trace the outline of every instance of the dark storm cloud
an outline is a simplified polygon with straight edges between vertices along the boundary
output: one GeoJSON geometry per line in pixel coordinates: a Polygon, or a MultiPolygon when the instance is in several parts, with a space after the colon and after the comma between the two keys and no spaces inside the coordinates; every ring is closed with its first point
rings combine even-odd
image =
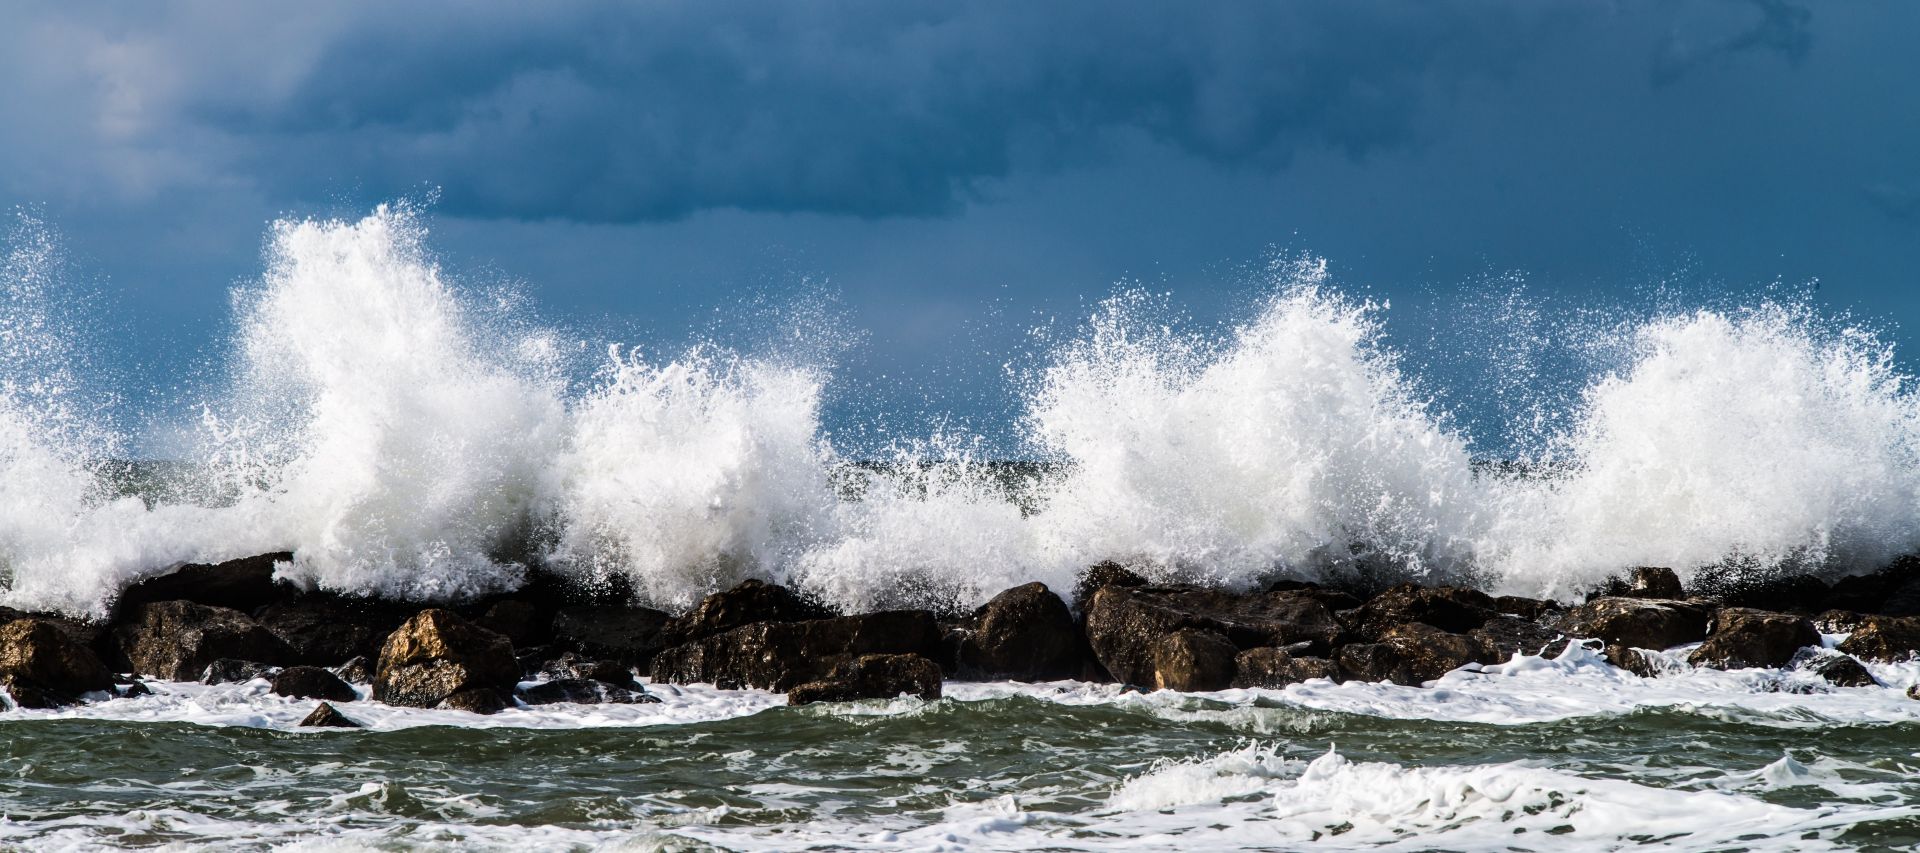
{"type": "Polygon", "coordinates": [[[324,7],[299,11],[181,7],[124,30],[73,12],[37,40],[79,39],[101,72],[81,81],[110,110],[116,96],[138,100],[113,142],[130,182],[239,180],[277,199],[348,193],[378,197],[438,186],[446,213],[479,217],[619,222],[670,219],[713,208],[883,216],[945,214],[1019,168],[1042,170],[1089,163],[1117,136],[1136,134],[1219,164],[1268,169],[1284,165],[1303,146],[1324,146],[1356,156],[1417,141],[1421,111],[1465,81],[1501,72],[1555,13],[1527,4],[1286,3],[1177,5],[1103,2],[934,4],[908,3],[534,4],[477,11],[470,4],[324,7]],[[86,42],[89,28],[119,34],[86,42]]]}

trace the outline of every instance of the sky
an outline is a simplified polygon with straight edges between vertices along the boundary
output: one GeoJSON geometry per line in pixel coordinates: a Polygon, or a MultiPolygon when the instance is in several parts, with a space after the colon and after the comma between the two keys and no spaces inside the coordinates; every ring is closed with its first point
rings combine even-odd
{"type": "Polygon", "coordinates": [[[943,416],[995,434],[1015,407],[1007,366],[1031,358],[1033,328],[1078,322],[1118,285],[1162,291],[1200,322],[1232,322],[1267,288],[1266,260],[1299,251],[1325,257],[1346,290],[1388,302],[1392,339],[1420,361],[1450,362],[1460,307],[1520,287],[1543,304],[1641,305],[1652,291],[1740,295],[1789,284],[1827,310],[1867,317],[1907,351],[1920,298],[1919,4],[1865,1],[1801,5],[1780,0],[1175,3],[1093,2],[541,3],[0,3],[0,202],[44,220],[97,300],[127,398],[156,406],[213,353],[231,322],[229,289],[260,275],[262,238],[275,217],[360,216],[383,200],[428,199],[432,247],[462,281],[515,281],[553,322],[660,348],[711,335],[750,348],[770,304],[825,303],[852,346],[839,352],[829,416],[849,436],[901,436],[943,416]]]}

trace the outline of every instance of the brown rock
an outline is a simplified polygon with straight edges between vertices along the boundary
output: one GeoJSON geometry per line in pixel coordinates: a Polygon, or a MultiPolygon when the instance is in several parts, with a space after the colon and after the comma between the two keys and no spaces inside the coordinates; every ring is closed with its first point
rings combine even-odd
{"type": "Polygon", "coordinates": [[[667,643],[676,645],[697,640],[757,622],[791,622],[827,618],[833,615],[824,608],[801,597],[786,587],[750,578],[728,590],[708,595],[690,611],[668,623],[666,629],[667,643]]]}
{"type": "Polygon", "coordinates": [[[1344,646],[1336,654],[1335,662],[1344,680],[1386,681],[1409,686],[1419,686],[1469,663],[1478,662],[1490,654],[1489,650],[1469,637],[1443,631],[1426,623],[1412,622],[1389,629],[1381,635],[1379,642],[1344,646]]]}
{"type": "Polygon", "coordinates": [[[1888,662],[1905,660],[1920,652],[1920,617],[1898,617],[1856,614],[1857,618],[1850,627],[1851,635],[1837,646],[1838,650],[1865,660],[1888,662]]]}
{"type": "Polygon", "coordinates": [[[231,658],[223,658],[212,663],[201,673],[199,680],[205,684],[244,683],[255,679],[270,678],[280,671],[279,667],[254,661],[231,658]]]}
{"type": "Polygon", "coordinates": [[[503,690],[481,687],[462,690],[444,698],[433,707],[444,710],[457,710],[482,715],[491,715],[514,706],[503,690]]]}
{"type": "Polygon", "coordinates": [[[112,676],[94,653],[53,622],[36,618],[19,618],[0,626],[0,686],[5,686],[21,707],[50,707],[71,704],[83,693],[112,690],[112,676]]]}
{"type": "Polygon", "coordinates": [[[1296,657],[1281,649],[1266,647],[1241,651],[1235,658],[1235,673],[1230,686],[1236,688],[1277,688],[1318,678],[1335,679],[1338,671],[1332,661],[1325,658],[1304,656],[1296,657]]]}
{"type": "Polygon", "coordinates": [[[920,610],[902,610],[793,622],[758,622],[672,648],[653,657],[651,672],[655,682],[712,683],[723,688],[750,687],[785,692],[805,682],[827,679],[837,665],[858,656],[877,654],[915,654],[932,660],[938,656],[942,634],[931,612],[920,610]]]}
{"type": "Polygon", "coordinates": [[[1841,654],[1819,656],[1808,666],[1808,670],[1818,675],[1831,684],[1841,687],[1863,687],[1876,686],[1878,682],[1859,661],[1850,656],[1841,654]]]}
{"type": "Polygon", "coordinates": [[[957,661],[961,673],[973,677],[1036,681],[1068,678],[1080,672],[1083,638],[1065,602],[1043,584],[1036,582],[1005,590],[977,610],[960,628],[957,661]]]}
{"type": "Polygon", "coordinates": [[[1603,653],[1606,660],[1614,666],[1644,678],[1655,678],[1664,670],[1652,655],[1645,650],[1618,643],[1605,646],[1603,653]]]}
{"type": "Polygon", "coordinates": [[[1133,587],[1147,586],[1148,581],[1143,577],[1113,561],[1106,561],[1092,566],[1082,573],[1075,586],[1074,593],[1074,601],[1083,608],[1095,593],[1108,586],[1133,587]]]}
{"type": "Polygon", "coordinates": [[[235,610],[180,600],[134,604],[121,610],[123,618],[111,631],[122,655],[135,673],[173,681],[197,681],[209,665],[225,657],[275,665],[286,663],[293,654],[284,642],[246,615],[235,610]]]}
{"type": "Polygon", "coordinates": [[[1368,601],[1349,621],[1361,636],[1374,640],[1395,627],[1416,622],[1431,626],[1444,632],[1463,633],[1480,627],[1498,612],[1495,600],[1476,590],[1452,587],[1426,587],[1404,582],[1388,589],[1368,601]]]}
{"type": "Polygon", "coordinates": [[[532,645],[548,641],[552,631],[552,617],[533,602],[517,598],[505,598],[492,603],[476,621],[478,625],[507,637],[517,647],[532,645]]]}
{"type": "Polygon", "coordinates": [[[294,666],[282,670],[272,678],[272,692],[277,695],[296,698],[312,698],[343,702],[358,700],[358,694],[348,683],[327,669],[313,666],[294,666]]]}
{"type": "Polygon", "coordinates": [[[1236,595],[1224,591],[1168,587],[1129,587],[1109,585],[1099,590],[1084,606],[1085,633],[1096,659],[1119,681],[1141,685],[1153,683],[1151,648],[1159,639],[1181,629],[1208,630],[1223,635],[1238,648],[1281,647],[1304,641],[1310,645],[1306,652],[1325,652],[1341,635],[1342,627],[1329,608],[1314,598],[1297,591],[1270,592],[1236,595]]]}
{"type": "Polygon", "coordinates": [[[1660,650],[1699,641],[1707,634],[1708,611],[1705,607],[1687,602],[1604,596],[1572,609],[1559,619],[1556,627],[1575,638],[1601,640],[1610,645],[1621,644],[1629,647],[1660,650]]]}
{"type": "Polygon", "coordinates": [[[1819,636],[1810,620],[1802,616],[1744,608],[1724,607],[1714,613],[1707,639],[1688,660],[1695,665],[1725,669],[1786,666],[1802,648],[1819,645],[1819,636]]]}
{"type": "MultiPolygon", "coordinates": [[[[451,696],[472,691],[511,691],[518,681],[519,669],[508,638],[472,624],[452,612],[440,608],[422,611],[389,636],[383,647],[372,687],[373,699],[391,704],[418,707],[441,707],[451,696]]],[[[469,711],[485,704],[481,700],[469,696],[469,711]]]]}
{"type": "Polygon", "coordinates": [[[1213,691],[1227,688],[1233,682],[1235,661],[1238,650],[1224,635],[1208,630],[1181,629],[1158,639],[1150,646],[1150,657],[1153,673],[1149,685],[1156,689],[1165,689],[1186,692],[1213,691]]]}
{"type": "Polygon", "coordinates": [[[567,606],[559,609],[554,618],[553,629],[556,641],[596,659],[608,659],[645,668],[657,652],[671,645],[666,628],[671,619],[665,612],[639,607],[590,606],[567,606]]]}
{"type": "Polygon", "coordinates": [[[1480,627],[1468,632],[1467,636],[1490,652],[1482,663],[1496,664],[1508,661],[1516,654],[1547,656],[1558,656],[1565,648],[1569,640],[1563,632],[1542,625],[1532,620],[1503,614],[1492,617],[1480,627]]]}
{"type": "Polygon", "coordinates": [[[1520,617],[1531,620],[1540,620],[1562,609],[1557,603],[1550,601],[1510,595],[1494,597],[1494,609],[1497,613],[1520,617]]]}
{"type": "Polygon", "coordinates": [[[324,727],[359,728],[363,726],[340,712],[329,703],[324,701],[319,703],[311,713],[297,725],[304,727],[324,727]]]}
{"type": "Polygon", "coordinates": [[[288,663],[318,666],[337,665],[358,656],[376,657],[386,637],[412,614],[408,611],[383,603],[318,595],[270,605],[261,610],[256,621],[286,644],[291,651],[288,663]]]}
{"type": "Polygon", "coordinates": [[[123,609],[133,605],[178,600],[250,613],[261,607],[297,595],[297,590],[290,586],[275,583],[273,576],[275,563],[292,561],[292,553],[281,552],[242,558],[215,564],[182,564],[128,587],[121,595],[118,605],[123,609]]]}
{"type": "Polygon", "coordinates": [[[933,661],[913,654],[874,654],[850,658],[838,664],[826,678],[797,685],[787,692],[790,706],[812,703],[894,698],[903,695],[912,695],[928,701],[938,700],[942,695],[941,670],[933,661]]]}

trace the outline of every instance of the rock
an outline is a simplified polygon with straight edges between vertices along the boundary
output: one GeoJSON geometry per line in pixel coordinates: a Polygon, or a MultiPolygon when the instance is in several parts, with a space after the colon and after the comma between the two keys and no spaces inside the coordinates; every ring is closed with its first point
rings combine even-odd
{"type": "Polygon", "coordinates": [[[1232,683],[1238,649],[1225,636],[1210,630],[1181,629],[1158,639],[1149,647],[1153,678],[1148,682],[1153,688],[1190,692],[1223,690],[1232,683]]]}
{"type": "Polygon", "coordinates": [[[523,599],[508,598],[493,602],[476,622],[482,627],[507,637],[517,647],[533,645],[547,641],[552,637],[553,619],[534,603],[523,599]]]}
{"type": "MultiPolygon", "coordinates": [[[[508,638],[477,626],[446,609],[424,609],[389,636],[383,647],[372,686],[373,699],[391,704],[418,707],[437,707],[458,693],[477,691],[509,692],[516,686],[520,672],[508,638]]],[[[482,699],[464,700],[475,707],[484,706],[482,699]]]]}
{"type": "Polygon", "coordinates": [[[1862,615],[1850,627],[1850,636],[1836,646],[1839,651],[1861,659],[1879,662],[1894,662],[1909,659],[1920,651],[1920,617],[1897,617],[1874,615],[1862,615]]]}
{"type": "Polygon", "coordinates": [[[1150,649],[1157,640],[1181,629],[1209,630],[1223,635],[1238,648],[1280,647],[1299,642],[1311,643],[1310,652],[1325,652],[1340,638],[1343,629],[1331,610],[1319,601],[1298,591],[1253,593],[1239,596],[1224,591],[1169,587],[1132,587],[1109,585],[1100,589],[1083,605],[1086,637],[1097,660],[1119,681],[1142,685],[1154,683],[1150,649]]]}
{"type": "Polygon", "coordinates": [[[287,663],[293,654],[283,641],[246,615],[230,608],[204,605],[182,600],[134,604],[121,610],[123,620],[112,629],[112,637],[133,673],[174,681],[197,681],[209,666],[224,657],[277,665],[287,663]]]}
{"type": "Polygon", "coordinates": [[[959,670],[968,677],[1038,681],[1061,679],[1075,676],[1081,668],[1083,638],[1066,603],[1043,584],[1034,582],[1004,591],[976,610],[961,628],[956,657],[959,670]]]}
{"type": "Polygon", "coordinates": [[[358,656],[376,657],[384,640],[412,614],[389,604],[317,595],[266,606],[255,620],[284,642],[292,652],[289,663],[317,666],[333,666],[358,656]]]}
{"type": "Polygon", "coordinates": [[[1543,626],[1533,620],[1503,614],[1491,617],[1480,627],[1467,632],[1467,636],[1490,652],[1484,663],[1503,663],[1511,659],[1515,654],[1552,657],[1561,654],[1569,641],[1563,632],[1543,626]]]}
{"type": "Polygon", "coordinates": [[[1706,608],[1692,603],[1620,597],[1603,597],[1574,608],[1559,619],[1556,626],[1571,637],[1599,639],[1610,645],[1621,644],[1629,647],[1659,650],[1702,640],[1707,632],[1708,612],[1706,608]]]}
{"type": "Polygon", "coordinates": [[[1819,645],[1819,636],[1810,620],[1802,616],[1746,608],[1724,607],[1714,613],[1706,641],[1690,656],[1689,663],[1723,669],[1785,666],[1802,648],[1819,645]]]}
{"type": "Polygon", "coordinates": [[[1916,684],[1909,687],[1906,692],[1908,697],[1912,699],[1920,700],[1920,684],[1916,684]]]}
{"type": "Polygon", "coordinates": [[[352,686],[327,669],[313,666],[294,666],[282,670],[272,677],[272,692],[277,695],[296,698],[312,698],[346,702],[358,700],[359,696],[352,686]]]}
{"type": "Polygon", "coordinates": [[[1476,590],[1452,587],[1425,587],[1403,582],[1373,597],[1350,618],[1349,622],[1362,637],[1376,639],[1393,628],[1410,623],[1423,623],[1445,632],[1463,633],[1480,627],[1498,612],[1495,600],[1476,590]]]}
{"type": "Polygon", "coordinates": [[[792,622],[827,618],[833,615],[824,608],[801,597],[786,587],[750,578],[728,590],[708,595],[690,611],[668,623],[666,630],[669,643],[675,645],[697,640],[757,622],[792,622]]]}
{"type": "Polygon", "coordinates": [[[331,704],[323,701],[318,704],[311,713],[297,725],[304,727],[320,727],[363,728],[362,724],[355,721],[341,713],[331,704]]]}
{"type": "Polygon", "coordinates": [[[1282,649],[1265,647],[1240,651],[1235,659],[1234,676],[1229,686],[1236,688],[1277,688],[1318,678],[1336,679],[1337,671],[1332,661],[1324,658],[1305,656],[1294,656],[1282,649]]]}
{"type": "Polygon", "coordinates": [[[1602,654],[1608,662],[1614,666],[1644,678],[1658,677],[1665,669],[1648,651],[1619,643],[1606,645],[1602,654]]]}
{"type": "Polygon", "coordinates": [[[1850,656],[1842,654],[1821,655],[1812,661],[1807,669],[1821,677],[1829,683],[1841,687],[1865,687],[1876,686],[1878,682],[1859,661],[1850,656]]]}
{"type": "Polygon", "coordinates": [[[1829,609],[1837,609],[1892,616],[1920,616],[1920,556],[1906,556],[1871,574],[1842,578],[1833,584],[1822,606],[1829,609]]]}
{"type": "Polygon", "coordinates": [[[16,618],[0,627],[0,685],[5,687],[20,707],[54,707],[73,703],[84,693],[111,690],[114,685],[112,676],[94,652],[54,622],[38,618],[16,618]]]}
{"type": "Polygon", "coordinates": [[[561,606],[553,619],[553,633],[557,642],[591,657],[616,660],[631,665],[646,667],[657,652],[672,645],[665,630],[671,618],[665,612],[639,607],[581,606],[561,606]]]}
{"type": "Polygon", "coordinates": [[[522,689],[519,693],[521,700],[529,705],[539,705],[561,703],[586,704],[634,704],[659,703],[659,698],[633,688],[588,678],[562,678],[548,681],[522,689]]]}
{"type": "Polygon", "coordinates": [[[942,696],[941,669],[931,660],[914,654],[871,654],[850,658],[837,665],[826,678],[796,685],[787,692],[790,705],[870,699],[888,699],[911,694],[927,701],[937,700],[942,696]]]}
{"type": "Polygon", "coordinates": [[[575,653],[567,652],[558,657],[543,662],[538,671],[553,680],[584,679],[603,682],[632,690],[641,689],[631,670],[618,662],[587,659],[575,653]]]}
{"type": "Polygon", "coordinates": [[[210,663],[202,672],[198,680],[204,684],[242,683],[256,679],[273,677],[281,669],[276,666],[260,662],[233,658],[223,658],[210,663]]]}
{"type": "Polygon", "coordinates": [[[1499,614],[1509,615],[1531,620],[1539,620],[1562,609],[1556,602],[1511,595],[1495,596],[1493,609],[1499,614]]]}
{"type": "Polygon", "coordinates": [[[493,688],[480,687],[461,690],[446,697],[433,707],[443,710],[457,710],[482,715],[492,715],[513,706],[505,691],[493,688]]]}
{"type": "Polygon", "coordinates": [[[371,684],[375,671],[375,664],[368,657],[358,656],[333,669],[334,673],[341,679],[351,684],[371,684]]]}
{"type": "Polygon", "coordinates": [[[276,584],[273,578],[275,563],[292,561],[292,553],[280,552],[237,559],[215,564],[182,564],[164,573],[141,581],[127,588],[120,596],[119,607],[123,609],[133,605],[178,600],[250,613],[262,607],[297,594],[297,590],[289,585],[276,584]]]}
{"type": "Polygon", "coordinates": [[[937,657],[942,636],[932,613],[923,610],[888,611],[799,622],[759,622],[666,650],[653,657],[651,672],[654,682],[712,683],[723,688],[751,687],[784,693],[803,683],[827,679],[837,665],[853,658],[873,654],[915,654],[931,660],[937,657]]]}
{"type": "Polygon", "coordinates": [[[1386,630],[1376,643],[1349,644],[1336,652],[1335,663],[1343,679],[1374,682],[1387,681],[1408,686],[1420,686],[1466,664],[1476,662],[1488,655],[1490,651],[1468,637],[1443,631],[1426,623],[1411,622],[1386,630]]]}
{"type": "Polygon", "coordinates": [[[1675,600],[1684,598],[1683,587],[1677,575],[1670,567],[1635,567],[1629,578],[1614,595],[1629,597],[1675,600]]]}
{"type": "Polygon", "coordinates": [[[1831,594],[1829,586],[1819,579],[1808,575],[1784,574],[1766,570],[1749,563],[1731,563],[1700,569],[1693,582],[1693,593],[1697,596],[1718,601],[1728,606],[1777,612],[1813,613],[1831,607],[1826,602],[1831,594]]]}
{"type": "Polygon", "coordinates": [[[1074,593],[1074,600],[1080,607],[1084,608],[1093,595],[1101,589],[1109,586],[1130,587],[1138,587],[1147,585],[1147,579],[1113,561],[1106,561],[1092,566],[1082,573],[1075,586],[1074,593]]]}
{"type": "Polygon", "coordinates": [[[1870,617],[1866,614],[1843,610],[1827,610],[1816,615],[1813,619],[1817,629],[1823,633],[1850,633],[1854,631],[1870,617]]]}
{"type": "Polygon", "coordinates": [[[153,695],[151,688],[143,682],[135,680],[123,685],[116,685],[115,689],[120,698],[135,698],[143,696],[153,695]]]}

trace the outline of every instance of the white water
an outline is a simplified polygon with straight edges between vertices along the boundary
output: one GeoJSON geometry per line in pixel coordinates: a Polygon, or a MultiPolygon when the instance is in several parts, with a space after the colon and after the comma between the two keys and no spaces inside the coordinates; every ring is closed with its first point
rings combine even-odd
{"type": "Polygon", "coordinates": [[[1628,565],[1672,565],[1684,575],[1729,558],[1832,574],[1869,570],[1920,545],[1920,416],[1914,392],[1879,339],[1789,303],[1668,315],[1610,334],[1624,358],[1593,375],[1577,404],[1543,412],[1537,399],[1511,400],[1550,474],[1523,479],[1474,473],[1475,444],[1431,399],[1433,378],[1412,374],[1383,338],[1387,307],[1342,296],[1319,261],[1294,258],[1273,267],[1272,294],[1224,336],[1182,329],[1159,300],[1125,293],[1101,305],[1078,336],[1056,345],[1022,383],[1029,450],[1055,467],[1026,488],[1024,512],[961,434],[900,445],[888,475],[850,468],[821,428],[827,367],[745,355],[711,344],[678,355],[577,338],[533,320],[520,302],[446,280],[412,211],[385,207],[357,222],[288,220],[272,227],[266,273],[239,291],[226,383],[194,401],[194,485],[152,505],[123,496],[93,462],[127,452],[111,404],[88,388],[85,341],[61,289],[63,267],[45,230],[24,226],[10,241],[0,334],[0,544],[9,604],[98,613],[125,584],[176,563],[291,549],[287,581],[345,591],[425,599],[457,598],[517,585],[533,562],[593,583],[623,577],[648,601],[675,608],[748,575],[787,580],[851,608],[938,600],[966,604],[1032,578],[1065,590],[1085,564],[1117,558],[1152,574],[1228,585],[1363,566],[1526,593],[1571,596],[1628,565]],[[859,502],[838,494],[850,478],[866,482],[859,502]]]}

